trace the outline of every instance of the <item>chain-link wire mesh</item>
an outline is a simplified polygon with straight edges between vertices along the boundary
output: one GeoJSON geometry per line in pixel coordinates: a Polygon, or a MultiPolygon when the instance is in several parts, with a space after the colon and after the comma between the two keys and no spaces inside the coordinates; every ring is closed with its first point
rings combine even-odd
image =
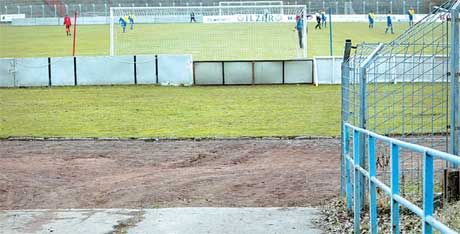
{"type": "MultiPolygon", "coordinates": [[[[358,44],[349,60],[349,85],[343,89],[347,94],[349,100],[344,100],[349,110],[346,114],[350,124],[364,128],[382,135],[390,136],[401,140],[447,152],[449,151],[450,121],[450,112],[458,110],[450,110],[450,91],[452,83],[449,71],[452,40],[450,36],[451,22],[450,9],[456,1],[452,0],[447,2],[439,7],[392,42],[381,44],[358,44]]],[[[420,205],[423,197],[423,159],[422,155],[405,150],[400,150],[400,180],[401,194],[415,204],[420,205]]],[[[386,184],[390,183],[391,168],[390,163],[391,157],[390,146],[377,142],[377,160],[378,179],[386,184]]],[[[442,197],[444,171],[447,167],[446,163],[441,160],[435,160],[435,194],[439,206],[448,207],[448,202],[442,197]]],[[[367,151],[367,145],[362,145],[361,150],[367,151]]],[[[369,167],[365,161],[362,167],[369,167]]]]}

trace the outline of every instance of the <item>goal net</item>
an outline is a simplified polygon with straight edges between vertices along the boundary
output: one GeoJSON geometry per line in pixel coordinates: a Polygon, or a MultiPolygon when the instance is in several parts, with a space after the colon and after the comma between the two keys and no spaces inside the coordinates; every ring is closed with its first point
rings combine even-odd
{"type": "Polygon", "coordinates": [[[272,5],[273,6],[281,6],[283,5],[283,1],[221,1],[220,3],[219,1],[219,6],[258,6],[256,5],[268,6],[272,5]]]}
{"type": "MultiPolygon", "coordinates": [[[[219,6],[262,6],[281,6],[284,4],[283,1],[221,1],[223,2],[219,2],[219,6]]],[[[219,15],[222,15],[222,11],[219,11],[219,15]]],[[[280,13],[283,14],[282,8],[280,13]]]]}
{"type": "Polygon", "coordinates": [[[110,8],[110,55],[164,54],[191,54],[195,60],[259,60],[303,58],[307,56],[307,32],[306,7],[302,5],[288,5],[280,6],[265,5],[259,6],[179,7],[118,7],[110,8]],[[296,20],[300,17],[304,23],[300,30],[295,30],[296,20]]]}

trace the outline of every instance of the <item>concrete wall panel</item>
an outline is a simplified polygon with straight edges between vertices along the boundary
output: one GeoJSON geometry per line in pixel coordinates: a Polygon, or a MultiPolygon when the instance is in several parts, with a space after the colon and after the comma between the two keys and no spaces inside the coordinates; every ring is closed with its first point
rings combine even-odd
{"type": "Polygon", "coordinates": [[[255,83],[258,84],[278,84],[282,83],[283,79],[283,63],[281,62],[255,62],[254,68],[255,78],[255,83]]]}
{"type": "Polygon", "coordinates": [[[313,83],[313,76],[312,72],[313,66],[313,61],[309,60],[306,60],[302,61],[286,61],[285,64],[285,83],[313,83]]]}
{"type": "Polygon", "coordinates": [[[252,84],[252,62],[224,62],[224,70],[225,84],[252,84]]]}
{"type": "Polygon", "coordinates": [[[314,62],[315,64],[315,83],[318,84],[340,84],[341,82],[341,70],[342,58],[334,57],[318,57],[320,58],[315,58],[314,62]]]}
{"type": "Polygon", "coordinates": [[[158,55],[158,79],[160,84],[167,85],[193,85],[193,63],[191,55],[158,55]]]}
{"type": "Polygon", "coordinates": [[[138,55],[137,57],[136,55],[136,60],[137,84],[156,84],[156,69],[155,56],[153,55],[138,55]]]}
{"type": "Polygon", "coordinates": [[[16,60],[16,67],[15,80],[16,86],[22,87],[37,86],[48,86],[49,84],[48,60],[49,58],[21,58],[16,60]]]}
{"type": "Polygon", "coordinates": [[[14,59],[0,59],[0,87],[14,87],[14,75],[12,72],[13,67],[14,59]]]}
{"type": "Polygon", "coordinates": [[[51,80],[52,86],[73,86],[74,84],[74,61],[73,57],[60,57],[56,58],[51,58],[51,80]]]}
{"type": "Polygon", "coordinates": [[[220,62],[198,62],[200,63],[195,63],[194,71],[195,75],[195,84],[198,85],[222,85],[223,83],[222,63],[220,62]]]}
{"type": "Polygon", "coordinates": [[[78,85],[106,85],[129,84],[134,84],[134,63],[133,56],[118,56],[114,57],[106,56],[102,56],[98,57],[77,57],[77,81],[78,85]]]}

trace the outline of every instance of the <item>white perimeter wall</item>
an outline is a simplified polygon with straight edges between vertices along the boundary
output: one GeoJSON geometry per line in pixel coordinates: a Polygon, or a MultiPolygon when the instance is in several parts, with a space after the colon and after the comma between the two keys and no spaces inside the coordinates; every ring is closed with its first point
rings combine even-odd
{"type": "MultiPolygon", "coordinates": [[[[263,16],[262,14],[237,14],[239,15],[223,16],[201,16],[197,15],[196,18],[198,22],[211,23],[240,23],[257,22],[264,23],[263,16]]],[[[188,15],[179,16],[175,15],[169,16],[138,16],[136,19],[136,23],[187,23],[191,20],[188,15]]],[[[48,18],[16,18],[12,19],[12,24],[15,25],[63,25],[63,18],[56,18],[50,17],[48,18]]],[[[333,22],[368,22],[368,18],[366,14],[359,15],[332,15],[333,22]]],[[[77,24],[110,24],[110,17],[98,16],[96,17],[77,17],[77,24]]],[[[275,14],[270,17],[270,22],[288,22],[295,23],[295,16],[291,15],[283,15],[275,14]]],[[[408,15],[394,15],[391,15],[394,22],[408,22],[408,15]]],[[[376,15],[376,22],[386,22],[386,15],[376,15]]],[[[424,18],[427,15],[421,14],[414,15],[414,21],[416,22],[424,18]]],[[[118,24],[118,19],[114,19],[114,23],[118,24]]],[[[308,20],[314,22],[314,17],[308,20]]],[[[440,18],[439,21],[444,20],[440,18]]]]}

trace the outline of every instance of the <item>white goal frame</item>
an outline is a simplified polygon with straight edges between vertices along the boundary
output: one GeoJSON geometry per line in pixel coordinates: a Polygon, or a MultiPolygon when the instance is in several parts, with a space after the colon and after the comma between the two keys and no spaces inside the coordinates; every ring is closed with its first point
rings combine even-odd
{"type": "MultiPolygon", "coordinates": [[[[121,10],[132,12],[138,10],[150,10],[155,11],[170,10],[174,10],[196,12],[202,12],[207,9],[214,10],[219,10],[220,13],[223,9],[227,10],[236,9],[253,8],[258,9],[275,8],[279,8],[284,16],[284,8],[301,9],[304,24],[302,42],[304,47],[301,51],[303,58],[306,58],[308,49],[307,43],[308,29],[307,13],[307,9],[306,5],[257,5],[255,6],[196,6],[162,7],[110,7],[110,14],[109,18],[110,24],[109,34],[110,40],[109,53],[110,57],[115,55],[114,26],[119,18],[115,19],[114,11],[121,10]]],[[[185,18],[190,16],[182,13],[185,18]]],[[[274,1],[259,1],[262,2],[276,2],[274,1]]],[[[258,22],[245,22],[249,24],[258,22]]],[[[179,14],[173,14],[176,16],[179,14]]],[[[149,23],[155,23],[154,21],[149,23]]],[[[118,15],[115,17],[119,17],[118,15]]]]}

